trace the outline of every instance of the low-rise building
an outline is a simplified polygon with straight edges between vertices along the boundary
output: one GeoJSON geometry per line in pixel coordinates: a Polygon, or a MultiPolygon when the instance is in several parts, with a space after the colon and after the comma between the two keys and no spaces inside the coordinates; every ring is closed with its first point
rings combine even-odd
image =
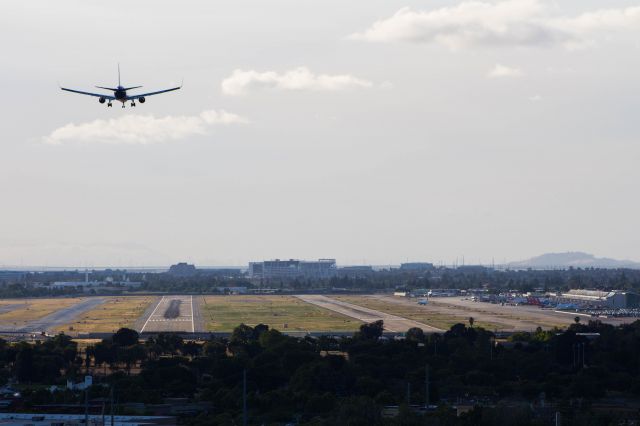
{"type": "Polygon", "coordinates": [[[365,277],[373,275],[374,271],[373,267],[369,265],[364,265],[360,266],[347,266],[338,268],[336,273],[338,276],[345,277],[354,278],[365,277]]]}
{"type": "Polygon", "coordinates": [[[597,307],[602,307],[618,309],[636,308],[640,306],[640,295],[633,292],[616,290],[610,291],[574,289],[560,295],[559,300],[565,303],[573,303],[587,305],[597,307]]]}
{"type": "Polygon", "coordinates": [[[21,271],[0,271],[0,283],[13,283],[22,281],[26,273],[21,271]]]}
{"type": "Polygon", "coordinates": [[[404,272],[418,272],[429,271],[434,269],[433,263],[423,262],[409,262],[400,264],[400,270],[404,272]]]}

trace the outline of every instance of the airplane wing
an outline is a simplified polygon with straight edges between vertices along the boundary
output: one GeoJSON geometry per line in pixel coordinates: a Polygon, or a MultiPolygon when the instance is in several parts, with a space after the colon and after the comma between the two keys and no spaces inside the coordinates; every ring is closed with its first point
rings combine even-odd
{"type": "Polygon", "coordinates": [[[61,87],[61,90],[90,96],[99,97],[109,100],[113,100],[117,99],[114,96],[110,95],[93,93],[76,90],[67,88],[61,87]]]}
{"type": "Polygon", "coordinates": [[[178,87],[170,88],[171,89],[166,89],[158,91],[140,94],[129,96],[127,96],[127,100],[134,100],[143,97],[145,97],[160,94],[181,89],[182,85],[178,87]]]}

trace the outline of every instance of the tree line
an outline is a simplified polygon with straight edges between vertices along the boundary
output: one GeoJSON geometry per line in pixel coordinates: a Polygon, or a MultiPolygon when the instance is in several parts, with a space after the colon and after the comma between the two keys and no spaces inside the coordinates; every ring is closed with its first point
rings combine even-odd
{"type": "Polygon", "coordinates": [[[410,329],[402,339],[384,337],[382,321],[363,326],[351,337],[290,337],[264,325],[239,325],[228,338],[212,338],[204,342],[186,341],[176,334],[162,334],[141,342],[136,331],[124,329],[80,352],[77,343],[67,336],[59,335],[43,342],[11,344],[0,340],[0,377],[5,381],[18,381],[23,395],[22,410],[35,410],[42,404],[82,402],[84,395],[67,390],[52,392],[42,385],[63,384],[67,379],[78,380],[88,371],[97,377],[89,392],[90,398],[107,398],[110,388],[116,389],[118,401],[157,404],[172,396],[210,404],[207,412],[181,419],[181,423],[197,426],[242,424],[243,374],[247,374],[247,396],[250,424],[349,425],[508,425],[545,425],[552,424],[549,415],[559,412],[565,425],[618,425],[625,421],[638,420],[638,413],[606,412],[596,409],[598,402],[612,397],[638,401],[640,397],[640,322],[615,327],[595,321],[584,324],[577,322],[564,331],[539,329],[532,333],[518,333],[504,340],[470,322],[457,324],[443,334],[425,334],[419,329],[410,329]],[[453,408],[465,404],[474,408],[459,417],[453,408]],[[551,412],[540,407],[554,407],[551,412]]]}
{"type": "MultiPolygon", "coordinates": [[[[178,292],[196,294],[224,293],[224,288],[243,287],[250,289],[268,288],[278,292],[331,291],[364,292],[391,291],[397,289],[468,289],[485,287],[494,292],[513,290],[525,292],[538,289],[546,291],[566,291],[572,289],[640,290],[640,270],[628,269],[618,269],[572,268],[564,270],[500,270],[479,267],[475,268],[437,268],[421,271],[403,271],[399,269],[387,269],[367,273],[362,276],[337,275],[326,279],[288,279],[250,280],[241,276],[231,277],[221,273],[208,272],[186,277],[175,276],[167,273],[129,273],[117,271],[121,275],[141,283],[140,287],[126,290],[134,292],[178,292]]],[[[85,275],[78,271],[63,272],[28,273],[15,281],[0,282],[0,298],[68,296],[82,294],[81,287],[54,289],[41,286],[60,279],[77,280],[80,286],[85,275]]],[[[93,273],[92,277],[107,276],[105,271],[93,273]]],[[[103,292],[97,286],[92,292],[103,292]]]]}

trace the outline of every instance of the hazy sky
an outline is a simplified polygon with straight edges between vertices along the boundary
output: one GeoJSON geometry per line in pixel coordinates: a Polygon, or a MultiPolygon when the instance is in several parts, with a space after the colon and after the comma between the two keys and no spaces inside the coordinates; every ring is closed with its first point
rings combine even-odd
{"type": "Polygon", "coordinates": [[[243,265],[251,259],[336,257],[341,264],[383,264],[420,260],[449,263],[464,255],[467,263],[515,260],[550,251],[583,250],[602,256],[640,260],[640,198],[637,191],[640,180],[640,2],[614,0],[408,1],[129,1],[3,1],[0,7],[1,80],[2,84],[0,160],[0,265],[40,265],[113,266],[166,265],[183,259],[201,265],[243,265]],[[134,109],[108,108],[90,97],[61,92],[57,83],[80,89],[117,84],[117,62],[121,63],[123,83],[154,90],[185,81],[183,90],[154,97],[134,109]]]}

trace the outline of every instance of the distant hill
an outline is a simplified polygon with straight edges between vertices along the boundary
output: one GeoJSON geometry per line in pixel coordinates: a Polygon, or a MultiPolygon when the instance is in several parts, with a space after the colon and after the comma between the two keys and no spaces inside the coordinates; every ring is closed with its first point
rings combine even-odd
{"type": "Polygon", "coordinates": [[[566,268],[570,267],[581,268],[627,268],[640,269],[640,262],[636,262],[628,260],[619,260],[608,258],[598,258],[591,254],[580,252],[567,252],[563,253],[548,253],[526,260],[508,263],[508,266],[512,268],[538,268],[542,269],[555,267],[566,268]]]}

